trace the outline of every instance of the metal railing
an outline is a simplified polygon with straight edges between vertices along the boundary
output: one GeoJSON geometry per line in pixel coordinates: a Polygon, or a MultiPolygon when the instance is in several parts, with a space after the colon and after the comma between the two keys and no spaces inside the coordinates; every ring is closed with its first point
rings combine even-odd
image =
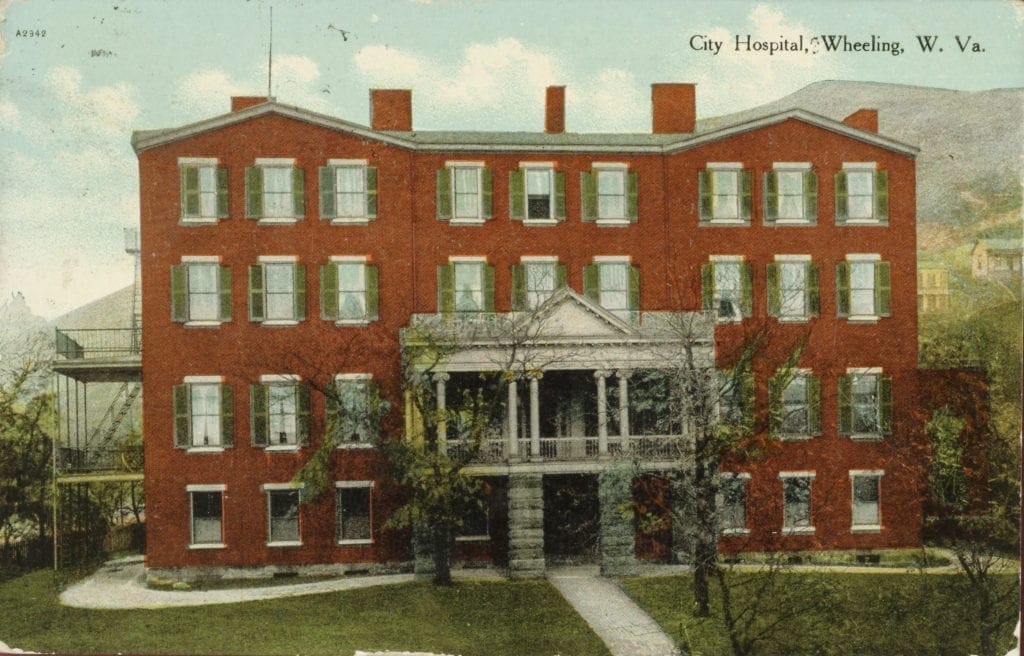
{"type": "Polygon", "coordinates": [[[56,329],[55,344],[57,356],[66,359],[112,358],[138,355],[141,351],[139,330],[130,328],[90,329],[61,329],[56,329]]]}
{"type": "Polygon", "coordinates": [[[57,472],[62,473],[69,473],[125,472],[136,473],[143,472],[143,446],[122,446],[113,448],[89,448],[59,447],[57,451],[57,472]]]}
{"type": "MultiPolygon", "coordinates": [[[[644,460],[672,460],[678,458],[681,435],[633,435],[624,439],[617,436],[609,436],[607,440],[607,454],[601,454],[599,437],[540,438],[538,451],[534,454],[531,439],[517,439],[517,458],[547,461],[595,461],[605,457],[629,457],[644,460]]],[[[514,459],[509,453],[508,439],[489,439],[482,442],[472,461],[478,463],[503,463],[514,459]]],[[[455,454],[466,448],[466,443],[459,440],[449,440],[446,445],[450,454],[455,454]]]]}

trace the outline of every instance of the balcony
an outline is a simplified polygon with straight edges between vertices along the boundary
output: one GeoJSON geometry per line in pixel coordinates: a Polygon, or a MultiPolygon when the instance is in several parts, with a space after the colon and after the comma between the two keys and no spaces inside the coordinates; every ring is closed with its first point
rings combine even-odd
{"type": "MultiPolygon", "coordinates": [[[[675,461],[680,458],[680,442],[683,437],[676,435],[632,435],[625,439],[615,436],[608,436],[606,450],[602,452],[601,439],[597,437],[575,437],[541,438],[537,440],[523,439],[516,440],[516,453],[511,453],[509,439],[488,439],[482,443],[472,462],[486,465],[546,462],[579,463],[588,462],[597,463],[614,458],[623,458],[651,462],[675,461]]],[[[458,440],[449,440],[446,444],[449,453],[453,455],[466,448],[466,442],[458,440]]]]}
{"type": "Polygon", "coordinates": [[[56,357],[52,364],[55,372],[83,382],[121,382],[141,380],[141,332],[136,328],[84,329],[63,329],[57,328],[55,336],[56,357]]]}
{"type": "Polygon", "coordinates": [[[58,478],[65,479],[81,479],[86,477],[99,479],[108,478],[120,480],[135,478],[141,480],[143,469],[143,446],[121,446],[106,448],[92,448],[58,447],[56,454],[56,467],[58,478]]]}

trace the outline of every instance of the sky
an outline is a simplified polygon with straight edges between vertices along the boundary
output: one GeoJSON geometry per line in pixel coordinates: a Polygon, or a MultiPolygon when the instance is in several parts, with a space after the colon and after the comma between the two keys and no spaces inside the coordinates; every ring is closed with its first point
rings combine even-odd
{"type": "Polygon", "coordinates": [[[132,130],[171,127],[228,112],[230,95],[266,95],[270,10],[273,5],[273,94],[279,101],[367,124],[369,88],[412,88],[415,129],[542,130],[544,87],[567,85],[567,131],[649,132],[651,82],[696,82],[698,117],[729,113],[774,100],[816,81],[834,79],[887,82],[967,90],[1024,87],[1024,3],[1009,0],[845,2],[652,1],[406,0],[371,2],[323,0],[0,0],[0,303],[20,292],[37,315],[52,318],[131,283],[134,260],[124,252],[123,228],[139,225],[137,161],[129,143],[132,130]],[[749,36],[753,43],[846,34],[851,41],[900,42],[904,52],[828,52],[819,45],[804,52],[736,51],[735,40],[749,36]],[[943,52],[922,53],[916,36],[937,35],[943,52]],[[710,41],[723,43],[717,54],[701,47],[710,41]]]}

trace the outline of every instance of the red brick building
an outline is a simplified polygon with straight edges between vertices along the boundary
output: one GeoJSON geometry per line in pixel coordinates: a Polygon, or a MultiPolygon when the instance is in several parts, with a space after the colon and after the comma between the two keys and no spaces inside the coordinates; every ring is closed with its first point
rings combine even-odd
{"type": "MultiPolygon", "coordinates": [[[[631,454],[653,472],[674,466],[660,446],[680,437],[648,429],[630,405],[631,387],[659,363],[651,355],[659,316],[702,316],[708,326],[702,352],[720,369],[729,369],[751,334],[766,335],[751,380],[720,403],[722,416],[751,412],[777,435],[760,459],[723,465],[721,548],[726,552],[756,548],[865,550],[920,545],[921,520],[916,315],[915,148],[877,134],[877,113],[862,109],[841,123],[797,109],[714,130],[697,129],[693,85],[659,84],[652,87],[653,123],[651,134],[577,134],[564,132],[564,88],[549,88],[545,132],[428,132],[413,130],[411,92],[374,90],[369,128],[262,98],[233,98],[231,113],[177,128],[134,133],[140,169],[148,567],[167,574],[262,573],[316,566],[333,570],[400,566],[413,558],[409,535],[382,526],[401,498],[364,426],[315,392],[333,381],[357,404],[368,379],[381,388],[397,414],[402,405],[400,331],[441,312],[463,317],[545,307],[563,332],[544,336],[581,345],[538,375],[510,387],[502,437],[473,471],[491,481],[489,511],[457,542],[456,557],[496,561],[523,575],[535,575],[550,558],[586,556],[600,540],[608,543],[596,494],[599,475],[618,454],[631,454]],[[299,506],[292,479],[321,439],[327,413],[340,413],[345,429],[330,470],[335,489],[314,503],[299,506]],[[798,344],[804,345],[792,376],[774,377],[798,344]]],[[[667,554],[681,530],[637,536],[624,561],[667,554]]],[[[482,362],[456,357],[436,380],[443,397],[482,362]]]]}

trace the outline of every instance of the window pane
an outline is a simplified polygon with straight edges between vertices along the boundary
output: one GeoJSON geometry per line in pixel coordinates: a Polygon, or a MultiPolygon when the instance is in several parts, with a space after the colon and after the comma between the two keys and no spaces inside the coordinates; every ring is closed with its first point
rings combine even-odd
{"type": "Polygon", "coordinates": [[[732,377],[725,374],[719,374],[719,387],[720,391],[719,402],[719,421],[727,425],[740,425],[743,421],[743,409],[740,385],[732,377]]]}
{"type": "Polygon", "coordinates": [[[870,261],[858,261],[850,263],[851,289],[851,315],[871,316],[875,315],[875,263],[870,261]]]}
{"type": "Polygon", "coordinates": [[[738,204],[738,191],[739,173],[735,171],[712,171],[714,192],[713,201],[713,218],[732,219],[739,217],[738,204]]]}
{"type": "Polygon", "coordinates": [[[199,167],[200,199],[200,216],[205,217],[216,217],[216,171],[214,167],[209,166],[199,167]]]}
{"type": "Polygon", "coordinates": [[[294,266],[290,264],[268,264],[264,266],[266,306],[266,319],[294,319],[294,266]]]}
{"type": "Polygon", "coordinates": [[[476,312],[482,310],[483,306],[482,281],[482,264],[476,263],[455,263],[455,311],[460,312],[476,312]]]}
{"type": "Polygon", "coordinates": [[[715,281],[715,305],[717,309],[719,318],[737,318],[741,316],[741,302],[742,292],[740,278],[740,267],[738,262],[717,262],[714,267],[715,281]]]}
{"type": "Polygon", "coordinates": [[[527,300],[528,304],[531,309],[539,307],[551,295],[555,288],[555,263],[529,263],[525,265],[527,300]]]}
{"type": "Polygon", "coordinates": [[[802,317],[806,315],[806,264],[802,262],[781,263],[781,278],[780,282],[782,302],[781,313],[782,317],[802,317]]]}
{"type": "Polygon", "coordinates": [[[860,433],[877,433],[880,427],[877,387],[877,375],[859,375],[853,377],[852,388],[854,421],[853,430],[860,433]]]}
{"type": "Polygon", "coordinates": [[[219,319],[219,297],[217,287],[218,278],[216,265],[210,264],[188,264],[187,268],[189,307],[189,321],[215,320],[219,319]]]}
{"type": "Polygon", "coordinates": [[[848,201],[848,217],[855,219],[869,219],[873,217],[873,189],[874,173],[870,171],[847,171],[848,201]]]}
{"type": "Polygon", "coordinates": [[[339,305],[339,317],[344,320],[358,320],[365,319],[365,266],[361,264],[338,264],[339,305]]]}
{"type": "Polygon", "coordinates": [[[337,490],[336,499],[337,521],[337,540],[371,540],[370,500],[371,496],[371,488],[366,487],[358,488],[341,488],[337,490]]]}
{"type": "Polygon", "coordinates": [[[191,492],[192,514],[192,544],[217,544],[222,543],[222,494],[218,492],[191,492]]]}
{"type": "Polygon", "coordinates": [[[292,167],[264,167],[263,171],[264,191],[264,215],[268,217],[292,217],[294,213],[292,193],[292,167]]]}
{"type": "Polygon", "coordinates": [[[601,305],[624,320],[629,320],[628,265],[624,263],[617,263],[611,264],[603,263],[598,265],[600,290],[600,301],[601,305]]]}
{"type": "Polygon", "coordinates": [[[808,433],[808,414],[806,380],[804,376],[797,375],[793,378],[783,391],[782,400],[782,422],[782,433],[803,435],[808,433]]]}
{"type": "Polygon", "coordinates": [[[781,171],[776,173],[778,184],[778,218],[799,219],[804,217],[803,198],[803,173],[798,171],[781,171]]]}
{"type": "Polygon", "coordinates": [[[551,218],[551,170],[527,169],[526,174],[526,185],[528,218],[551,218]]]}
{"type": "Polygon", "coordinates": [[[729,529],[742,529],[746,527],[745,516],[745,507],[746,497],[744,479],[730,478],[723,478],[721,489],[723,502],[722,515],[722,528],[729,529]]]}
{"type": "Polygon", "coordinates": [[[340,409],[339,426],[339,440],[343,442],[365,442],[370,441],[368,396],[369,392],[368,384],[361,380],[337,381],[337,391],[340,409]]]}
{"type": "Polygon", "coordinates": [[[476,168],[457,168],[453,170],[455,190],[455,217],[475,218],[480,216],[479,205],[479,187],[478,180],[480,171],[476,168]]]}
{"type": "Polygon", "coordinates": [[[810,526],[810,478],[785,478],[784,483],[784,527],[805,527],[810,526]]]}
{"type": "Polygon", "coordinates": [[[192,431],[192,443],[197,446],[220,445],[220,385],[211,384],[209,385],[190,385],[190,392],[192,431]]]}
{"type": "Polygon", "coordinates": [[[341,167],[336,170],[336,187],[337,191],[336,212],[339,217],[360,217],[365,215],[365,194],[364,171],[363,167],[341,167]]]}
{"type": "Polygon", "coordinates": [[[853,525],[879,525],[879,478],[874,476],[858,476],[853,478],[853,525]]]}
{"type": "Polygon", "coordinates": [[[296,438],[296,386],[289,384],[282,385],[269,385],[268,390],[270,444],[296,444],[296,438]]]}
{"type": "Polygon", "coordinates": [[[299,490],[281,490],[269,492],[270,518],[270,542],[299,542],[299,490]]]}
{"type": "Polygon", "coordinates": [[[598,218],[625,218],[625,171],[597,171],[598,211],[598,218]]]}

